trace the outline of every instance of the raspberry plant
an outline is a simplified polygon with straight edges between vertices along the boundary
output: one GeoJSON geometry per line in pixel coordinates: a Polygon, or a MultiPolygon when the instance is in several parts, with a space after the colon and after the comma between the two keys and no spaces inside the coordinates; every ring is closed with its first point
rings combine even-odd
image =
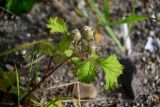
{"type": "Polygon", "coordinates": [[[118,76],[122,73],[122,66],[117,59],[118,58],[114,55],[110,55],[109,57],[104,57],[104,58],[100,56],[96,53],[96,48],[94,38],[94,31],[91,27],[87,26],[84,26],[81,30],[75,29],[70,32],[67,30],[67,26],[63,19],[60,19],[56,17],[57,18],[50,18],[47,24],[47,26],[52,34],[58,33],[62,33],[64,36],[59,43],[55,46],[56,50],[55,53],[59,53],[57,54],[58,56],[60,52],[61,53],[61,57],[65,58],[66,57],[70,57],[71,61],[69,62],[72,63],[75,65],[75,74],[79,81],[88,83],[93,82],[98,72],[98,69],[102,69],[104,71],[105,75],[105,83],[104,87],[106,90],[111,89],[117,84],[117,80],[118,76]]]}
{"type": "Polygon", "coordinates": [[[45,74],[42,78],[41,81],[26,94],[21,98],[21,102],[22,101],[32,94],[49,76],[65,63],[70,63],[74,65],[75,74],[78,80],[82,82],[89,83],[93,81],[97,75],[97,74],[101,68],[104,72],[105,76],[105,83],[104,87],[107,91],[108,90],[112,89],[117,83],[117,79],[122,72],[122,66],[119,62],[116,56],[117,55],[111,55],[108,57],[102,57],[98,55],[96,51],[96,47],[94,37],[95,32],[92,28],[88,26],[84,26],[81,30],[77,29],[74,29],[70,32],[68,31],[67,26],[63,19],[57,18],[58,17],[53,17],[48,20],[47,24],[47,28],[50,29],[50,33],[53,34],[57,33],[61,33],[63,36],[60,40],[56,45],[53,45],[53,40],[45,40],[35,41],[31,43],[29,43],[23,44],[11,50],[0,53],[0,56],[6,55],[19,50],[26,48],[31,47],[30,50],[27,55],[34,56],[40,56],[45,55],[49,57],[50,58],[48,66],[45,71],[44,70],[45,74]],[[55,68],[51,66],[51,62],[53,61],[53,59],[56,64],[55,68]]]}

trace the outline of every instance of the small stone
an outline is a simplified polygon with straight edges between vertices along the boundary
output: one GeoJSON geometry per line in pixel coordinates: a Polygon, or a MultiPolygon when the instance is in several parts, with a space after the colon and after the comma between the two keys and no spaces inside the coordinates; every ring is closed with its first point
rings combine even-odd
{"type": "Polygon", "coordinates": [[[17,51],[16,50],[15,55],[19,55],[19,52],[17,51]]]}
{"type": "Polygon", "coordinates": [[[123,107],[119,104],[117,104],[117,107],[123,107]]]}
{"type": "Polygon", "coordinates": [[[10,71],[14,71],[14,67],[12,65],[8,64],[7,63],[5,67],[10,71]]]}
{"type": "Polygon", "coordinates": [[[156,85],[159,85],[160,87],[160,79],[157,79],[156,81],[156,85]]]}
{"type": "Polygon", "coordinates": [[[80,82],[79,85],[79,89],[80,93],[79,92],[78,94],[78,86],[77,83],[75,86],[74,84],[73,94],[77,99],[79,95],[80,94],[80,98],[83,98],[81,99],[86,98],[91,98],[89,99],[94,98],[97,96],[97,91],[94,85],[92,84],[88,84],[80,82]]]}
{"type": "Polygon", "coordinates": [[[100,81],[100,85],[103,86],[104,84],[104,82],[102,81],[100,81]]]}
{"type": "Polygon", "coordinates": [[[83,105],[83,107],[90,107],[90,103],[89,102],[85,102],[81,105],[83,105]]]}
{"type": "Polygon", "coordinates": [[[74,71],[73,70],[69,70],[67,73],[67,76],[72,77],[70,78],[74,77],[74,71]]]}
{"type": "Polygon", "coordinates": [[[152,87],[155,88],[156,84],[154,83],[152,83],[152,87]]]}
{"type": "Polygon", "coordinates": [[[31,34],[29,33],[27,33],[27,37],[31,37],[31,34]]]}
{"type": "Polygon", "coordinates": [[[144,107],[144,106],[143,102],[140,107],[144,107]]]}
{"type": "Polygon", "coordinates": [[[151,52],[152,54],[155,50],[155,48],[153,44],[153,38],[152,37],[148,37],[147,40],[147,42],[145,46],[145,50],[147,50],[151,52]]]}
{"type": "Polygon", "coordinates": [[[155,80],[158,80],[159,78],[158,74],[155,78],[155,80]]]}
{"type": "Polygon", "coordinates": [[[160,48],[160,39],[159,38],[155,38],[154,40],[156,45],[157,45],[158,48],[160,48]]]}
{"type": "Polygon", "coordinates": [[[38,76],[36,79],[36,83],[39,83],[41,81],[41,77],[38,76]]]}
{"type": "Polygon", "coordinates": [[[139,107],[140,105],[140,103],[138,103],[137,102],[136,107],[138,106],[139,107]]]}
{"type": "Polygon", "coordinates": [[[142,57],[142,61],[145,62],[146,62],[146,57],[142,57]]]}
{"type": "Polygon", "coordinates": [[[150,36],[154,36],[155,34],[155,32],[153,31],[151,31],[149,32],[150,36]]]}
{"type": "Polygon", "coordinates": [[[25,49],[21,51],[21,54],[24,55],[26,54],[26,50],[25,49]]]}
{"type": "Polygon", "coordinates": [[[152,101],[156,103],[158,103],[160,98],[159,97],[159,96],[155,94],[153,95],[152,96],[152,101]]]}
{"type": "Polygon", "coordinates": [[[145,78],[143,81],[143,83],[145,86],[148,82],[149,81],[145,78]]]}
{"type": "Polygon", "coordinates": [[[24,76],[20,76],[20,84],[22,85],[26,85],[26,80],[24,76]]]}
{"type": "Polygon", "coordinates": [[[126,102],[125,105],[127,107],[130,105],[126,102]]]}

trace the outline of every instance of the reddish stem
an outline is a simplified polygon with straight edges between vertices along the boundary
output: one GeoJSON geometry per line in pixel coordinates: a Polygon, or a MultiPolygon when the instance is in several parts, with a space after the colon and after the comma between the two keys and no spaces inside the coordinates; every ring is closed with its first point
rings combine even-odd
{"type": "MultiPolygon", "coordinates": [[[[62,62],[57,66],[55,68],[51,67],[53,68],[48,67],[47,69],[48,69],[47,73],[49,70],[53,70],[52,71],[42,78],[42,80],[30,91],[21,99],[21,101],[25,100],[28,96],[32,94],[32,92],[36,90],[41,84],[42,83],[54,72],[61,66],[69,60],[72,58],[70,57],[68,58],[62,62]]],[[[49,65],[50,67],[50,64],[49,65]]]]}

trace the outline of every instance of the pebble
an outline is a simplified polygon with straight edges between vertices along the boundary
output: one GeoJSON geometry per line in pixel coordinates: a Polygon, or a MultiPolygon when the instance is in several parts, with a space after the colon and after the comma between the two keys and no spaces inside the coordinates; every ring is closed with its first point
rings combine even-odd
{"type": "Polygon", "coordinates": [[[142,57],[142,61],[145,62],[146,62],[146,57],[142,57]]]}
{"type": "Polygon", "coordinates": [[[155,94],[153,95],[152,96],[152,101],[156,103],[158,103],[160,98],[159,97],[159,96],[155,94]]]}
{"type": "Polygon", "coordinates": [[[22,85],[26,85],[27,81],[26,83],[26,78],[24,76],[20,76],[20,84],[22,85]]]}
{"type": "Polygon", "coordinates": [[[25,50],[27,49],[25,49],[20,52],[22,53],[20,54],[25,55],[27,51],[25,50]]]}
{"type": "Polygon", "coordinates": [[[153,38],[152,37],[148,37],[147,40],[147,42],[145,46],[145,50],[147,50],[151,52],[152,54],[155,50],[155,47],[153,45],[153,38]]]}
{"type": "Polygon", "coordinates": [[[6,70],[13,71],[14,71],[14,67],[12,65],[8,64],[7,64],[4,66],[8,69],[6,70]]]}
{"type": "Polygon", "coordinates": [[[159,38],[155,38],[154,40],[157,47],[160,48],[160,39],[159,38]]]}
{"type": "Polygon", "coordinates": [[[103,86],[104,86],[104,82],[102,81],[100,81],[100,85],[103,86]]]}
{"type": "Polygon", "coordinates": [[[30,39],[31,35],[30,33],[29,33],[27,33],[27,37],[29,37],[30,39]]]}
{"type": "Polygon", "coordinates": [[[160,87],[160,79],[157,79],[156,81],[156,85],[159,85],[160,87]]]}
{"type": "Polygon", "coordinates": [[[151,31],[149,32],[150,36],[154,36],[155,34],[155,32],[153,31],[151,31]]]}
{"type": "Polygon", "coordinates": [[[90,107],[90,103],[88,102],[84,102],[82,105],[85,107],[90,107]]]}
{"type": "Polygon", "coordinates": [[[143,80],[143,84],[146,85],[147,85],[148,81],[146,78],[143,80]]]}
{"type": "Polygon", "coordinates": [[[74,77],[74,73],[73,70],[69,70],[68,72],[67,70],[67,76],[71,77],[72,79],[74,77]]]}
{"type": "MultiPolygon", "coordinates": [[[[80,98],[83,98],[81,99],[86,98],[87,98],[91,99],[96,97],[97,95],[97,91],[94,85],[92,84],[88,84],[80,82],[79,84],[80,98]]],[[[74,85],[73,94],[77,99],[79,95],[78,90],[78,86],[76,85],[74,85]]]]}
{"type": "Polygon", "coordinates": [[[36,83],[39,83],[40,82],[42,78],[38,76],[37,78],[36,76],[36,83]]]}
{"type": "Polygon", "coordinates": [[[126,102],[125,105],[127,107],[129,106],[128,102],[126,102]]]}

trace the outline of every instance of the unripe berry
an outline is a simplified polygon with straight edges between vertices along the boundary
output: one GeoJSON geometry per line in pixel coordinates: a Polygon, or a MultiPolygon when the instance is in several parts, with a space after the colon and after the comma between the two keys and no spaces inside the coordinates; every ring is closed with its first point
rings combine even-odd
{"type": "Polygon", "coordinates": [[[91,40],[94,39],[94,32],[91,27],[87,26],[84,26],[82,29],[82,33],[85,39],[86,38],[87,40],[91,40]]]}
{"type": "Polygon", "coordinates": [[[71,37],[74,41],[74,42],[78,42],[81,38],[81,34],[78,29],[73,29],[75,30],[72,30],[70,35],[71,37]]]}

